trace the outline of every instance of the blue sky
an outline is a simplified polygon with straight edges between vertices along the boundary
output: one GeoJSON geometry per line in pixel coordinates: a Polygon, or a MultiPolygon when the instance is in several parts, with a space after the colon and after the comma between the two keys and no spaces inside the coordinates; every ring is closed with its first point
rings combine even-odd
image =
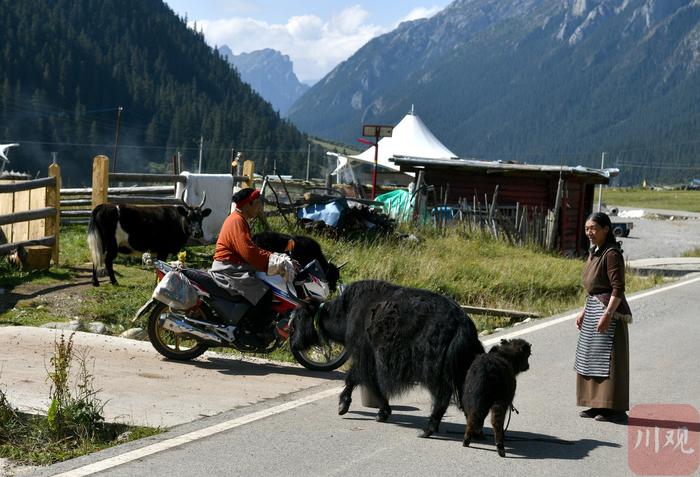
{"type": "Polygon", "coordinates": [[[372,38],[392,30],[402,21],[431,16],[449,4],[449,0],[377,0],[371,1],[329,0],[164,0],[180,16],[187,15],[188,23],[204,31],[206,41],[211,45],[227,45],[237,54],[264,48],[272,48],[290,56],[297,76],[303,81],[314,81],[320,79],[339,63],[347,58],[372,38]]]}

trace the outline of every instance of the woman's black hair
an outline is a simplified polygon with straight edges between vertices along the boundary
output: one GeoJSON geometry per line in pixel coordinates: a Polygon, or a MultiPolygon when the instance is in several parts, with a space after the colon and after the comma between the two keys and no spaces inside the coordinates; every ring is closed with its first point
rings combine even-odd
{"type": "Polygon", "coordinates": [[[241,189],[232,195],[232,202],[237,203],[245,199],[251,195],[255,190],[254,188],[243,188],[245,189],[241,189]]]}
{"type": "Polygon", "coordinates": [[[588,216],[587,221],[592,221],[599,225],[602,228],[608,226],[608,232],[605,239],[605,244],[609,244],[618,247],[622,253],[621,247],[622,243],[617,241],[613,231],[612,223],[608,215],[602,212],[594,212],[588,216]]]}

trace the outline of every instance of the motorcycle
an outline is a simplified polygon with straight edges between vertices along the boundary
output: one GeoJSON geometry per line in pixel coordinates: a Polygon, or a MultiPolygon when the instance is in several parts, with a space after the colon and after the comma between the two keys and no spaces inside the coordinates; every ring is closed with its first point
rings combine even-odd
{"type": "MultiPolygon", "coordinates": [[[[256,276],[269,286],[273,294],[271,309],[274,317],[265,330],[255,330],[251,322],[255,317],[245,316],[251,305],[242,297],[235,297],[219,286],[206,271],[174,266],[162,261],[154,260],[153,265],[159,282],[170,272],[179,272],[186,277],[186,287],[192,287],[196,293],[195,304],[187,309],[172,308],[166,299],[156,299],[157,293],[138,310],[133,321],[147,317],[147,333],[150,341],[156,350],[167,358],[177,360],[191,360],[199,356],[211,347],[230,347],[245,353],[268,353],[284,346],[294,332],[294,316],[293,311],[303,306],[312,306],[317,309],[330,293],[324,273],[317,260],[312,261],[297,274],[292,287],[280,276],[257,272],[256,276]],[[229,326],[234,321],[237,326],[229,326]]],[[[322,344],[302,351],[291,349],[294,358],[307,369],[318,371],[330,371],[338,368],[349,358],[344,345],[328,340],[323,340],[322,344]]]]}

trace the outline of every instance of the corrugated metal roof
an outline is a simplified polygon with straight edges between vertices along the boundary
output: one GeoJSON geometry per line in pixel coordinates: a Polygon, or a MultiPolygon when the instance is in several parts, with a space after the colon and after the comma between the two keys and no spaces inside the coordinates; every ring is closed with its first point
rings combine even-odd
{"type": "Polygon", "coordinates": [[[427,167],[473,169],[489,172],[511,172],[557,174],[587,176],[595,182],[608,182],[610,178],[619,175],[619,169],[614,168],[600,169],[595,169],[579,166],[542,165],[493,161],[485,161],[473,159],[435,159],[407,156],[400,156],[396,155],[390,160],[403,169],[413,171],[423,169],[427,167]]]}

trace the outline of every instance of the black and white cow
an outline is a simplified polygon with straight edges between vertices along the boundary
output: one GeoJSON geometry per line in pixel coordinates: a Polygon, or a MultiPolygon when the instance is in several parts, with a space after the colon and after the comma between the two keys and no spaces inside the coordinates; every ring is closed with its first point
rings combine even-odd
{"type": "Polygon", "coordinates": [[[206,193],[198,206],[183,205],[158,207],[105,204],[99,205],[93,210],[88,228],[88,242],[93,264],[92,285],[99,286],[97,271],[105,268],[112,284],[117,284],[113,269],[113,261],[118,253],[152,252],[160,260],[165,260],[169,254],[174,254],[181,250],[190,237],[199,238],[203,237],[202,220],[211,213],[211,209],[202,209],[206,198],[206,193]]]}

